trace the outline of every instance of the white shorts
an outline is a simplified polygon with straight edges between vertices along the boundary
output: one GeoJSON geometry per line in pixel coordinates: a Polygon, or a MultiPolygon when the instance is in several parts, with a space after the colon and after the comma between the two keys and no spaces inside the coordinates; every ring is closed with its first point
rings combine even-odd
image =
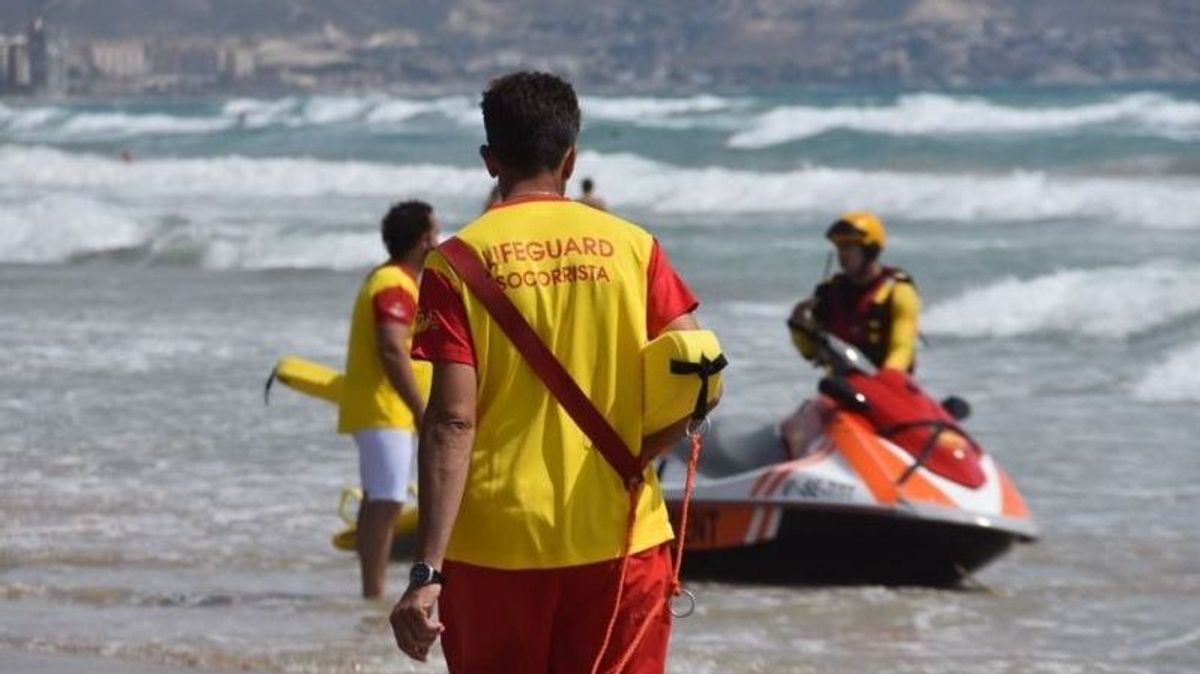
{"type": "Polygon", "coordinates": [[[367,501],[392,501],[403,503],[406,499],[413,457],[414,435],[411,431],[381,428],[364,430],[352,434],[358,448],[361,484],[367,501]]]}

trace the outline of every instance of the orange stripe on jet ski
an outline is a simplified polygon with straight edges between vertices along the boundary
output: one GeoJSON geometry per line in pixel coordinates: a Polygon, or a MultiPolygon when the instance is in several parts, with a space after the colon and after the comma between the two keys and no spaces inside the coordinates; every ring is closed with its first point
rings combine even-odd
{"type": "Polygon", "coordinates": [[[998,466],[995,466],[1001,487],[1001,511],[1003,515],[1016,518],[1029,518],[1029,512],[1023,498],[1017,490],[1015,485],[1004,470],[998,466]]]}
{"type": "MultiPolygon", "coordinates": [[[[903,484],[899,486],[900,493],[909,501],[917,501],[952,507],[960,507],[951,498],[918,470],[913,472],[903,484]]],[[[881,447],[881,454],[887,458],[883,459],[890,464],[890,469],[896,474],[897,478],[911,465],[911,461],[906,461],[898,457],[881,447]]]]}
{"type": "MultiPolygon", "coordinates": [[[[760,525],[753,523],[755,511],[764,509],[732,504],[694,504],[685,535],[687,547],[693,550],[711,550],[744,546],[753,542],[751,532],[757,532],[760,525]]],[[[677,507],[672,509],[672,521],[677,527],[679,519],[677,507]]]]}
{"type": "Polygon", "coordinates": [[[891,504],[902,498],[911,501],[918,501],[953,507],[957,507],[953,500],[919,472],[915,472],[900,486],[895,483],[911,463],[893,454],[864,422],[855,417],[843,413],[837,415],[831,425],[831,430],[838,445],[878,501],[885,504],[891,504]]]}
{"type": "Polygon", "coordinates": [[[885,466],[880,464],[879,455],[886,452],[873,451],[872,444],[873,432],[865,426],[865,422],[845,412],[835,414],[829,425],[829,433],[836,444],[877,501],[883,504],[893,504],[898,500],[899,496],[895,483],[895,475],[889,474],[885,466]]]}

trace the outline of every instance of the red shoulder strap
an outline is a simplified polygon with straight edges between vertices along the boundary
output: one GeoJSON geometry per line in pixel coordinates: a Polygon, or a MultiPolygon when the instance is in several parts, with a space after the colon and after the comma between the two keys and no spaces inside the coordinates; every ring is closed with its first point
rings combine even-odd
{"type": "Polygon", "coordinates": [[[456,237],[452,237],[439,246],[439,250],[471,291],[501,328],[529,365],[606,460],[620,476],[627,488],[641,482],[644,464],[636,457],[613,427],[602,415],[509,299],[498,287],[472,249],[456,237]]]}

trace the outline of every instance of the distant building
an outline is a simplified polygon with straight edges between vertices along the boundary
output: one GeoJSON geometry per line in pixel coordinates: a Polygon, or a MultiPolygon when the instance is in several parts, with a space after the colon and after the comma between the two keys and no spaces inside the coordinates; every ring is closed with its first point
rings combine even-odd
{"type": "Polygon", "coordinates": [[[94,72],[102,77],[118,79],[130,79],[144,77],[150,72],[146,51],[143,43],[137,40],[114,40],[110,41],[98,41],[89,45],[87,52],[88,62],[94,72]]]}
{"type": "Polygon", "coordinates": [[[0,94],[13,95],[64,95],[67,89],[66,50],[64,40],[51,32],[41,17],[36,17],[29,25],[24,35],[0,35],[0,94]]]}
{"type": "Polygon", "coordinates": [[[64,95],[67,91],[66,46],[63,38],[51,34],[41,17],[37,17],[31,23],[27,32],[27,39],[29,50],[30,84],[33,93],[39,95],[64,95]]]}
{"type": "Polygon", "coordinates": [[[31,83],[28,45],[25,36],[4,36],[4,86],[0,89],[9,94],[20,94],[29,93],[31,83]]]}
{"type": "Polygon", "coordinates": [[[246,46],[227,46],[221,48],[218,53],[218,62],[221,75],[227,81],[238,81],[252,78],[256,74],[257,66],[257,57],[254,49],[246,46]]]}

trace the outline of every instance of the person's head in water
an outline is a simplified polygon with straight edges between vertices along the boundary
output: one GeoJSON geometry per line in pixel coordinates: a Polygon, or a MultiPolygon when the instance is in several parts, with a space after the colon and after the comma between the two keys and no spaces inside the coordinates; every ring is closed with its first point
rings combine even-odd
{"type": "Polygon", "coordinates": [[[600,210],[607,210],[606,202],[594,193],[595,183],[590,177],[584,178],[581,182],[581,193],[577,200],[580,202],[600,210]]]}
{"type": "Polygon", "coordinates": [[[521,71],[504,76],[492,81],[483,95],[481,105],[487,141],[479,150],[490,174],[498,179],[501,192],[507,196],[515,183],[541,178],[545,188],[561,194],[574,169],[576,140],[580,127],[581,114],[576,95],[571,85],[558,77],[546,73],[521,71]]]}
{"type": "Polygon", "coordinates": [[[864,211],[846,212],[827,229],[826,236],[837,248],[838,261],[842,270],[852,281],[864,283],[873,279],[882,270],[877,260],[886,242],[886,231],[881,220],[872,213],[864,211]]]}
{"type": "Polygon", "coordinates": [[[415,200],[398,203],[392,206],[383,218],[381,225],[382,240],[392,260],[405,262],[420,269],[427,253],[436,247],[439,227],[431,206],[424,202],[415,200]]]}

